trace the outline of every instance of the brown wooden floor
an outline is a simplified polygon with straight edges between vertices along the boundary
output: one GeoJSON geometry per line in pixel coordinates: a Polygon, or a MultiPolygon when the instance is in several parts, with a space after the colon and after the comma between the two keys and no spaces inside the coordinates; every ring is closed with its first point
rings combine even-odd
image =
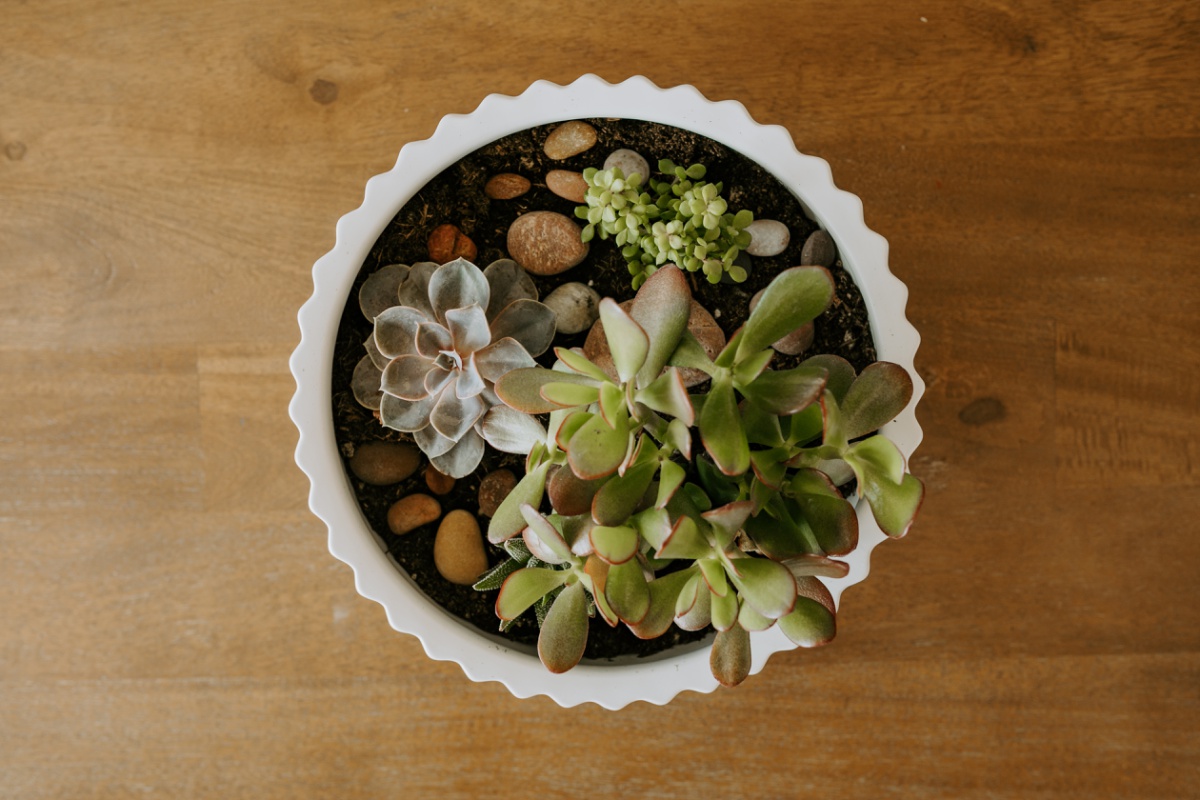
{"type": "Polygon", "coordinates": [[[722,797],[1173,798],[1200,797],[1200,4],[1190,0],[893,2],[639,3],[115,2],[4,2],[0,25],[0,797],[722,797]],[[927,437],[912,466],[930,488],[923,516],[908,539],[877,549],[870,580],[846,594],[837,642],[820,652],[782,654],[740,689],[615,712],[512,699],[499,684],[472,685],[456,666],[428,661],[416,640],[390,631],[380,607],[356,595],[350,571],[325,552],[325,527],[306,510],[307,481],[291,461],[296,434],[286,415],[297,309],[311,291],[310,264],[332,245],[336,219],[359,204],[367,177],[390,168],[401,144],[430,135],[443,113],[471,111],[488,92],[517,93],[539,77],[564,83],[587,71],[615,81],[642,72],[661,84],[692,83],[712,99],[739,98],[759,121],[787,126],[801,149],[829,160],[838,184],[863,197],[868,223],[891,241],[891,268],[911,287],[910,316],[925,338],[916,363],[931,386],[919,413],[927,437]]]}

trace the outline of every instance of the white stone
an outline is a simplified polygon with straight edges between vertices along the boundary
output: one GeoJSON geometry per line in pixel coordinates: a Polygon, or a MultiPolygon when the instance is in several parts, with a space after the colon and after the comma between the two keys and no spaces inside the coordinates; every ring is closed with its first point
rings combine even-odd
{"type": "Polygon", "coordinates": [[[608,170],[614,167],[621,169],[623,175],[627,178],[636,173],[642,176],[642,186],[646,185],[651,172],[647,160],[635,151],[627,149],[618,149],[609,155],[604,162],[603,169],[608,170]]]}
{"type": "Polygon", "coordinates": [[[786,225],[776,220],[766,219],[762,219],[753,221],[745,230],[751,235],[751,241],[745,252],[753,256],[768,257],[778,255],[786,249],[790,240],[790,233],[786,225]]]}
{"type": "Polygon", "coordinates": [[[595,290],[581,283],[573,282],[564,284],[553,290],[543,303],[556,313],[557,331],[561,333],[573,334],[586,330],[595,322],[599,315],[598,308],[600,297],[595,290]]]}

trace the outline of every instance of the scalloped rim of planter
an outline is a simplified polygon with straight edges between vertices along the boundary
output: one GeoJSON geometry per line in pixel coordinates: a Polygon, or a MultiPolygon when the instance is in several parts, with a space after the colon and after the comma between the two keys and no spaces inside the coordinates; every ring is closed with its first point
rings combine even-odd
{"type": "MultiPolygon", "coordinates": [[[[681,646],[647,658],[586,661],[565,674],[549,674],[531,650],[478,631],[430,601],[388,554],[363,517],[336,446],[331,403],[331,366],[338,323],[355,277],[373,245],[397,211],[448,164],[505,135],[548,123],[587,118],[627,118],[651,121],[694,131],[717,141],[758,162],[792,191],[815,222],[834,236],[844,265],[863,294],[879,358],[902,365],[914,379],[914,397],[902,414],[882,429],[909,459],[923,436],[914,412],[925,386],[912,365],[920,337],[905,315],[908,288],[888,270],[886,239],[866,227],[860,198],[835,187],[826,161],[799,152],[785,127],[757,123],[737,100],[710,101],[689,84],[665,89],[640,76],[613,85],[590,73],[565,86],[539,80],[518,96],[489,94],[473,113],[445,115],[430,138],[403,145],[393,169],[368,180],[363,204],[337,221],[335,246],[313,265],[314,292],[298,313],[301,339],[289,362],[298,387],[288,410],[301,435],[294,457],[311,482],[309,507],[327,526],[330,553],[353,568],[358,593],[383,605],[392,628],[418,637],[430,659],[456,661],[472,681],[499,681],[520,699],[541,694],[568,708],[588,701],[615,710],[638,700],[663,705],[683,691],[710,692],[719,685],[710,672],[707,646],[681,646]]],[[[886,539],[865,504],[859,503],[860,543],[847,559],[850,570],[845,578],[824,580],[838,605],[843,591],[867,577],[871,550],[886,539]]],[[[753,635],[751,675],[761,671],[772,654],[796,647],[775,627],[753,635]]]]}

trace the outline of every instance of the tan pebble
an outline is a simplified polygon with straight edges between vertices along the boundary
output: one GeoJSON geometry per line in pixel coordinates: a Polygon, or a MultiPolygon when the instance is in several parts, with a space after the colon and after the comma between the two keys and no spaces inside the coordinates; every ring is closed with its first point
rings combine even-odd
{"type": "Polygon", "coordinates": [[[439,526],[434,543],[434,560],[437,570],[447,581],[460,585],[470,585],[489,567],[478,522],[472,514],[462,510],[453,510],[446,515],[439,526]]]}
{"type": "Polygon", "coordinates": [[[405,443],[370,442],[358,446],[349,463],[350,469],[356,477],[369,484],[383,486],[397,483],[407,478],[415,472],[420,465],[421,455],[418,447],[405,443]]]}
{"type": "Polygon", "coordinates": [[[486,184],[484,190],[488,197],[498,200],[504,200],[513,199],[522,195],[529,191],[531,183],[528,179],[520,175],[512,173],[503,173],[493,176],[486,184]]]}
{"type": "Polygon", "coordinates": [[[510,257],[529,272],[538,275],[554,275],[576,266],[587,256],[589,247],[581,238],[581,230],[574,221],[559,213],[547,211],[535,211],[520,216],[511,225],[507,234],[507,245],[510,257]]]}
{"type": "Polygon", "coordinates": [[[435,521],[441,516],[441,508],[439,503],[435,498],[422,494],[413,494],[405,497],[397,501],[389,508],[387,516],[387,523],[390,530],[397,535],[403,535],[417,528],[435,521]]]}
{"type": "MultiPolygon", "coordinates": [[[[713,359],[724,347],[726,343],[725,335],[711,314],[693,298],[692,298],[687,328],[701,344],[709,358],[713,359]]],[[[604,331],[602,322],[598,320],[592,327],[585,341],[584,354],[594,363],[615,379],[616,371],[604,331]]],[[[700,370],[692,369],[680,369],[680,375],[687,387],[692,387],[709,379],[708,375],[700,370]]],[[[619,304],[627,311],[631,308],[634,301],[630,300],[619,304]]]]}
{"type": "Polygon", "coordinates": [[[434,494],[443,495],[448,494],[454,487],[456,483],[454,478],[444,474],[431,466],[427,466],[424,473],[427,486],[434,494]]]}
{"type": "Polygon", "coordinates": [[[478,493],[478,501],[480,513],[484,516],[491,518],[504,500],[516,486],[517,479],[512,471],[505,469],[501,469],[490,473],[481,481],[478,493]]]}
{"type": "Polygon", "coordinates": [[[473,241],[454,225],[448,223],[444,223],[435,227],[428,238],[428,251],[430,260],[443,265],[460,257],[472,262],[477,256],[477,249],[473,241]]]}
{"type": "Polygon", "coordinates": [[[568,200],[579,203],[584,203],[588,186],[587,182],[580,173],[567,170],[551,170],[546,177],[546,185],[553,193],[568,200]]]}
{"type": "Polygon", "coordinates": [[[544,143],[544,151],[549,158],[556,160],[562,160],[586,151],[595,145],[597,140],[597,133],[594,127],[585,122],[574,120],[565,122],[552,131],[544,143]]]}

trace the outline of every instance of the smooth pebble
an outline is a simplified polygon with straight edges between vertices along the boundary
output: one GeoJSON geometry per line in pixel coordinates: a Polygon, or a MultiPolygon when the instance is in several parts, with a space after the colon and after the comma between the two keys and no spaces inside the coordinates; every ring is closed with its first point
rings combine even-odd
{"type": "Polygon", "coordinates": [[[512,223],[507,234],[507,245],[510,257],[529,272],[538,275],[552,275],[560,273],[580,263],[588,254],[589,246],[581,240],[581,230],[574,221],[559,213],[548,211],[535,211],[520,216],[512,223]]]}
{"type": "Polygon", "coordinates": [[[392,504],[387,513],[387,523],[390,530],[397,535],[403,535],[417,528],[435,521],[441,516],[441,508],[439,502],[434,498],[424,494],[415,494],[404,497],[392,504]]]}
{"type": "Polygon", "coordinates": [[[606,171],[615,167],[619,168],[627,179],[634,174],[641,174],[641,184],[646,186],[650,173],[649,164],[645,158],[635,151],[623,148],[614,151],[606,158],[603,167],[606,171]]]}
{"type": "Polygon", "coordinates": [[[431,465],[426,467],[424,474],[426,484],[433,493],[439,495],[444,495],[449,493],[455,486],[456,480],[452,477],[442,473],[431,465]]]}
{"type": "Polygon", "coordinates": [[[437,570],[447,581],[460,585],[471,585],[489,567],[478,522],[472,514],[463,510],[453,510],[444,517],[437,531],[434,544],[434,560],[437,570]]]}
{"type": "Polygon", "coordinates": [[[484,190],[486,195],[490,198],[498,200],[514,199],[528,192],[531,187],[531,182],[526,178],[520,175],[512,173],[503,173],[493,176],[486,184],[484,190]]]}
{"type": "Polygon", "coordinates": [[[488,518],[493,517],[500,505],[516,486],[518,481],[514,473],[507,469],[500,469],[486,475],[481,482],[478,492],[478,501],[480,513],[488,518]]]}
{"type": "Polygon", "coordinates": [[[746,248],[746,252],[753,256],[768,257],[778,255],[786,249],[790,240],[790,232],[786,225],[776,220],[766,219],[753,220],[745,230],[751,237],[750,243],[746,248]]]}
{"type": "Polygon", "coordinates": [[[473,262],[477,254],[477,248],[473,241],[453,224],[445,223],[434,228],[428,239],[427,245],[430,260],[438,264],[445,264],[460,257],[473,262]]]}
{"type": "Polygon", "coordinates": [[[411,476],[419,467],[421,460],[421,453],[417,447],[406,443],[368,442],[358,446],[349,462],[350,468],[354,475],[366,483],[379,486],[395,484],[411,476]]]}
{"type": "Polygon", "coordinates": [[[585,203],[588,185],[581,173],[567,170],[551,170],[546,176],[546,184],[550,191],[562,198],[578,203],[585,203]]]}
{"type": "Polygon", "coordinates": [[[597,133],[594,127],[585,122],[574,120],[563,123],[550,133],[544,144],[544,151],[549,158],[556,160],[562,160],[583,152],[594,146],[597,140],[597,133]]]}
{"type": "Polygon", "coordinates": [[[596,321],[599,315],[598,305],[600,301],[599,294],[593,289],[581,283],[573,282],[561,285],[550,293],[543,302],[556,314],[558,333],[574,334],[584,331],[596,321]]]}
{"type": "Polygon", "coordinates": [[[817,266],[828,267],[832,266],[837,257],[837,248],[831,236],[824,230],[818,229],[807,238],[802,248],[801,261],[801,266],[817,266]]]}

